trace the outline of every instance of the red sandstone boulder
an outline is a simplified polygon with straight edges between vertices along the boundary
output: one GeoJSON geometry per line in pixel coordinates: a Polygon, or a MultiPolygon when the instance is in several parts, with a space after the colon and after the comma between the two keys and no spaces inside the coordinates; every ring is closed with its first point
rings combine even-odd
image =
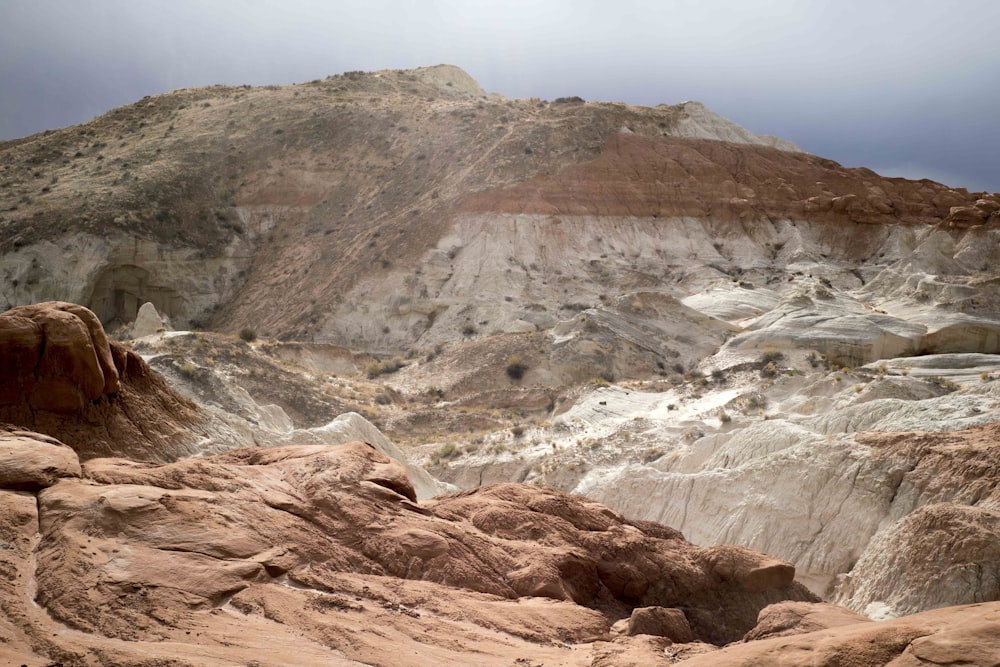
{"type": "Polygon", "coordinates": [[[26,400],[33,409],[57,412],[80,412],[86,403],[117,393],[120,387],[118,371],[114,364],[108,340],[97,316],[85,307],[63,302],[51,302],[12,309],[0,315],[0,356],[3,360],[4,371],[0,376],[0,405],[16,404],[26,400]]]}
{"type": "Polygon", "coordinates": [[[96,456],[121,455],[143,460],[169,460],[195,452],[193,445],[199,438],[190,428],[204,420],[197,407],[170,388],[134,352],[108,339],[97,317],[88,309],[71,303],[51,302],[14,308],[0,315],[0,422],[47,434],[70,446],[84,459],[96,456]]]}
{"type": "Polygon", "coordinates": [[[646,634],[668,638],[675,643],[689,643],[694,641],[694,635],[682,610],[655,606],[636,608],[632,613],[628,622],[628,635],[646,634]]]}

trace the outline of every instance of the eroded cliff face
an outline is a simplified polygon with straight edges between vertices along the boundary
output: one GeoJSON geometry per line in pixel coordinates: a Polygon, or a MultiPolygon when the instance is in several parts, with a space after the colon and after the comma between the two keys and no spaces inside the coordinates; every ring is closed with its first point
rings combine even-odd
{"type": "Polygon", "coordinates": [[[619,104],[507,99],[483,93],[461,70],[443,66],[402,72],[355,73],[288,87],[198,89],[151,97],[78,127],[46,133],[2,146],[5,168],[0,197],[2,295],[10,306],[59,298],[89,305],[106,324],[128,323],[145,300],[183,327],[198,322],[231,331],[250,325],[273,337],[335,342],[384,352],[463,338],[466,323],[478,332],[545,330],[576,308],[640,289],[684,298],[721,279],[776,283],[798,273],[820,272],[832,280],[856,270],[865,282],[892,267],[884,283],[920,282],[923,274],[981,272],[993,257],[980,241],[994,232],[998,201],[926,181],[883,178],[865,169],[848,169],[740,128],[695,103],[645,108],[619,104]],[[959,257],[932,270],[898,264],[936,224],[959,257]]]}

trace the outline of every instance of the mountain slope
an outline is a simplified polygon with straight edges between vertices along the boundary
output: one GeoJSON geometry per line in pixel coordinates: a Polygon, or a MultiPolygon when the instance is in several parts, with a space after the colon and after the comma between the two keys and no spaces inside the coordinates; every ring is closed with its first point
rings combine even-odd
{"type": "MultiPolygon", "coordinates": [[[[511,322],[533,295],[519,295],[525,284],[564,269],[565,258],[532,257],[530,249],[561,242],[554,220],[533,217],[525,248],[513,247],[514,265],[452,266],[466,227],[506,234],[511,215],[597,217],[583,225],[610,246],[619,240],[604,228],[624,216],[644,235],[655,237],[684,219],[696,218],[714,237],[738,239],[773,221],[926,225],[949,219],[952,206],[975,212],[975,196],[932,183],[888,179],[796,152],[772,148],[773,140],[757,137],[693,103],[647,108],[570,100],[512,100],[487,95],[458,68],[441,66],[416,70],[347,74],[288,87],[218,87],[156,95],[84,124],[4,144],[0,201],[2,297],[11,305],[60,298],[91,306],[106,323],[127,322],[146,299],[179,324],[199,323],[234,331],[249,324],[274,337],[336,341],[376,349],[400,349],[421,340],[453,339],[434,321],[482,321],[477,315],[460,315],[453,296],[463,286],[513,281],[498,318],[511,322]],[[368,328],[359,328],[351,317],[373,319],[368,328]]],[[[598,293],[626,288],[640,267],[610,260],[604,275],[568,282],[566,292],[598,293]]],[[[850,244],[832,242],[830,256],[851,255],[850,244]]],[[[609,252],[597,243],[594,260],[609,252]]]]}

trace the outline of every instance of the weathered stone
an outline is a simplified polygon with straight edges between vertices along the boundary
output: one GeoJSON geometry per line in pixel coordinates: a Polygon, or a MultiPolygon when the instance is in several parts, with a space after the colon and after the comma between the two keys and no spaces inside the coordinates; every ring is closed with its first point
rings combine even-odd
{"type": "Polygon", "coordinates": [[[0,431],[0,488],[13,489],[37,489],[50,486],[62,477],[76,477],[80,475],[80,465],[77,455],[72,449],[53,439],[39,434],[19,431],[7,432],[0,431]]]}
{"type": "Polygon", "coordinates": [[[688,643],[694,641],[694,636],[686,617],[681,609],[658,607],[641,607],[633,610],[628,622],[628,635],[646,634],[664,637],[675,643],[688,643]]]}
{"type": "Polygon", "coordinates": [[[165,331],[167,327],[165,322],[151,302],[145,302],[139,309],[135,321],[132,326],[131,334],[133,338],[138,338],[152,335],[165,331]]]}

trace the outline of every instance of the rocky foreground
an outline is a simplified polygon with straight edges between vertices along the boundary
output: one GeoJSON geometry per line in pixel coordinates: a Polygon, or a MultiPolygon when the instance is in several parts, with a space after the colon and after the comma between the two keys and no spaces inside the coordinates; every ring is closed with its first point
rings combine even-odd
{"type": "MultiPolygon", "coordinates": [[[[144,457],[132,453],[157,446],[158,423],[180,429],[177,415],[158,407],[179,401],[141,358],[107,339],[89,310],[57,303],[15,309],[0,316],[0,356],[4,361],[0,407],[9,423],[0,434],[0,563],[5,574],[0,593],[0,657],[10,664],[43,665],[529,664],[534,665],[770,664],[999,664],[1000,602],[943,609],[879,623],[819,600],[794,579],[794,568],[787,562],[737,546],[695,547],[672,528],[624,517],[595,502],[538,486],[504,483],[421,501],[404,466],[369,443],[244,447],[199,457],[161,446],[144,457]],[[109,431],[99,449],[87,449],[88,428],[133,416],[142,405],[141,431],[109,431]],[[74,447],[41,433],[55,424],[74,447]]],[[[184,403],[189,424],[210,420],[201,407],[184,403]]]]}

